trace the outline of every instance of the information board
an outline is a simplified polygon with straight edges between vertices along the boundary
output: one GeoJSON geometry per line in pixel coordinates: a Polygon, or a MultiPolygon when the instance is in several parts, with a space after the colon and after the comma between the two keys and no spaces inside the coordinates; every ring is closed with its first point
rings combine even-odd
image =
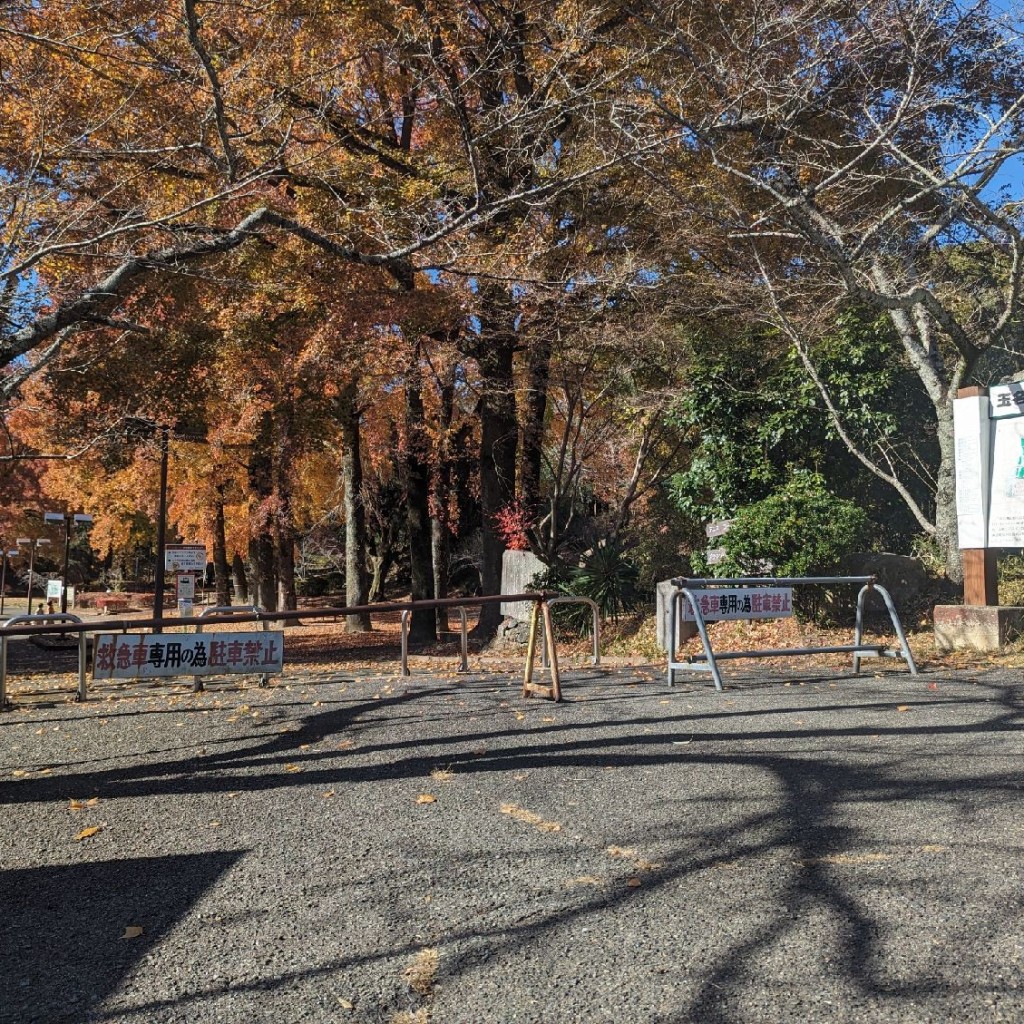
{"type": "Polygon", "coordinates": [[[1024,548],[1024,382],[993,386],[988,391],[956,399],[954,403],[954,423],[956,496],[959,548],[1024,548]]]}
{"type": "Polygon", "coordinates": [[[165,545],[165,570],[169,572],[192,572],[205,573],[207,564],[207,555],[205,546],[196,544],[182,544],[178,545],[165,545]]]}
{"type": "Polygon", "coordinates": [[[185,675],[204,676],[233,673],[250,674],[279,673],[283,671],[283,632],[278,631],[254,632],[223,632],[188,634],[101,634],[95,638],[94,679],[134,679],[185,675]]]}

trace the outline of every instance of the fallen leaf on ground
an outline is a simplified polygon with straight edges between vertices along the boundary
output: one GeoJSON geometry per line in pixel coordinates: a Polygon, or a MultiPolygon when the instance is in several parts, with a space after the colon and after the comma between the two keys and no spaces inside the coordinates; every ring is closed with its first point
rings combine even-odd
{"type": "Polygon", "coordinates": [[[893,858],[888,854],[882,853],[864,853],[860,854],[848,853],[837,853],[814,858],[803,859],[797,862],[800,866],[813,866],[821,864],[847,866],[885,862],[893,858]]]}
{"type": "Polygon", "coordinates": [[[515,804],[501,804],[500,809],[501,813],[506,814],[521,822],[531,825],[544,832],[553,832],[560,831],[562,827],[559,823],[545,820],[540,815],[520,807],[515,804]]]}
{"type": "Polygon", "coordinates": [[[417,955],[412,964],[407,967],[403,973],[403,977],[411,989],[418,994],[425,996],[431,994],[433,987],[438,965],[438,951],[433,948],[424,948],[417,955]]]}
{"type": "Polygon", "coordinates": [[[632,877],[627,880],[626,885],[631,888],[639,888],[642,884],[642,880],[637,877],[632,877]]]}
{"type": "Polygon", "coordinates": [[[299,772],[302,770],[301,767],[295,764],[286,764],[284,767],[284,771],[292,773],[299,772]]]}
{"type": "Polygon", "coordinates": [[[566,884],[567,888],[582,885],[600,886],[604,884],[602,879],[595,876],[582,876],[568,880],[566,884]]]}
{"type": "Polygon", "coordinates": [[[420,794],[416,799],[417,804],[428,804],[436,802],[436,797],[429,794],[420,794]]]}
{"type": "Polygon", "coordinates": [[[323,793],[323,798],[331,798],[335,796],[335,790],[330,790],[323,793]]]}
{"type": "Polygon", "coordinates": [[[102,830],[102,826],[92,826],[84,829],[74,836],[74,841],[80,841],[94,836],[102,830]]]}
{"type": "Polygon", "coordinates": [[[455,772],[447,768],[436,768],[431,773],[431,778],[437,781],[452,781],[455,777],[455,772]]]}
{"type": "Polygon", "coordinates": [[[144,929],[140,926],[135,925],[133,926],[127,926],[121,938],[124,939],[133,939],[139,937],[144,933],[144,929]]]}
{"type": "Polygon", "coordinates": [[[895,709],[899,712],[906,712],[910,710],[910,706],[906,705],[900,705],[895,709]]]}

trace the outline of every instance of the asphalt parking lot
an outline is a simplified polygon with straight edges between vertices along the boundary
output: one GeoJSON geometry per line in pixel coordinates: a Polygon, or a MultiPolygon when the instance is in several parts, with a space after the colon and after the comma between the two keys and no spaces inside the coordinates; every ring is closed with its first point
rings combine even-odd
{"type": "Polygon", "coordinates": [[[488,1022],[644,1022],[648,1024],[777,1021],[1018,1021],[1024,1018],[1022,681],[1018,670],[928,672],[914,680],[894,665],[878,678],[728,670],[728,692],[718,695],[701,679],[666,690],[661,669],[578,670],[567,675],[564,704],[522,699],[515,678],[500,673],[391,675],[310,671],[264,690],[230,681],[199,694],[166,685],[102,690],[85,705],[35,699],[0,717],[0,1022],[358,1022],[388,1024],[488,1022]]]}

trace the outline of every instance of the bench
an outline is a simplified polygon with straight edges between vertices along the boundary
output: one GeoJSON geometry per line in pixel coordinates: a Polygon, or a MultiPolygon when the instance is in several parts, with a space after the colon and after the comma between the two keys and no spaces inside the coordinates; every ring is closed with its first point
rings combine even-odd
{"type": "Polygon", "coordinates": [[[130,601],[126,595],[104,595],[95,598],[95,604],[102,614],[109,615],[127,611],[130,609],[131,605],[130,601]]]}

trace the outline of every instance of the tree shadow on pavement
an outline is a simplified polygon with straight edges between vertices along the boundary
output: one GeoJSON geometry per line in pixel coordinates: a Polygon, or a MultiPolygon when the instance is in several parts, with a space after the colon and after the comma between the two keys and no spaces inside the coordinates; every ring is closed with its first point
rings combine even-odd
{"type": "Polygon", "coordinates": [[[0,911],[0,1020],[6,1024],[75,1024],[118,987],[150,949],[189,912],[198,899],[242,856],[242,850],[98,861],[65,865],[0,871],[0,890],[5,894],[0,911]],[[141,927],[144,931],[134,938],[124,938],[126,928],[141,927]]]}

